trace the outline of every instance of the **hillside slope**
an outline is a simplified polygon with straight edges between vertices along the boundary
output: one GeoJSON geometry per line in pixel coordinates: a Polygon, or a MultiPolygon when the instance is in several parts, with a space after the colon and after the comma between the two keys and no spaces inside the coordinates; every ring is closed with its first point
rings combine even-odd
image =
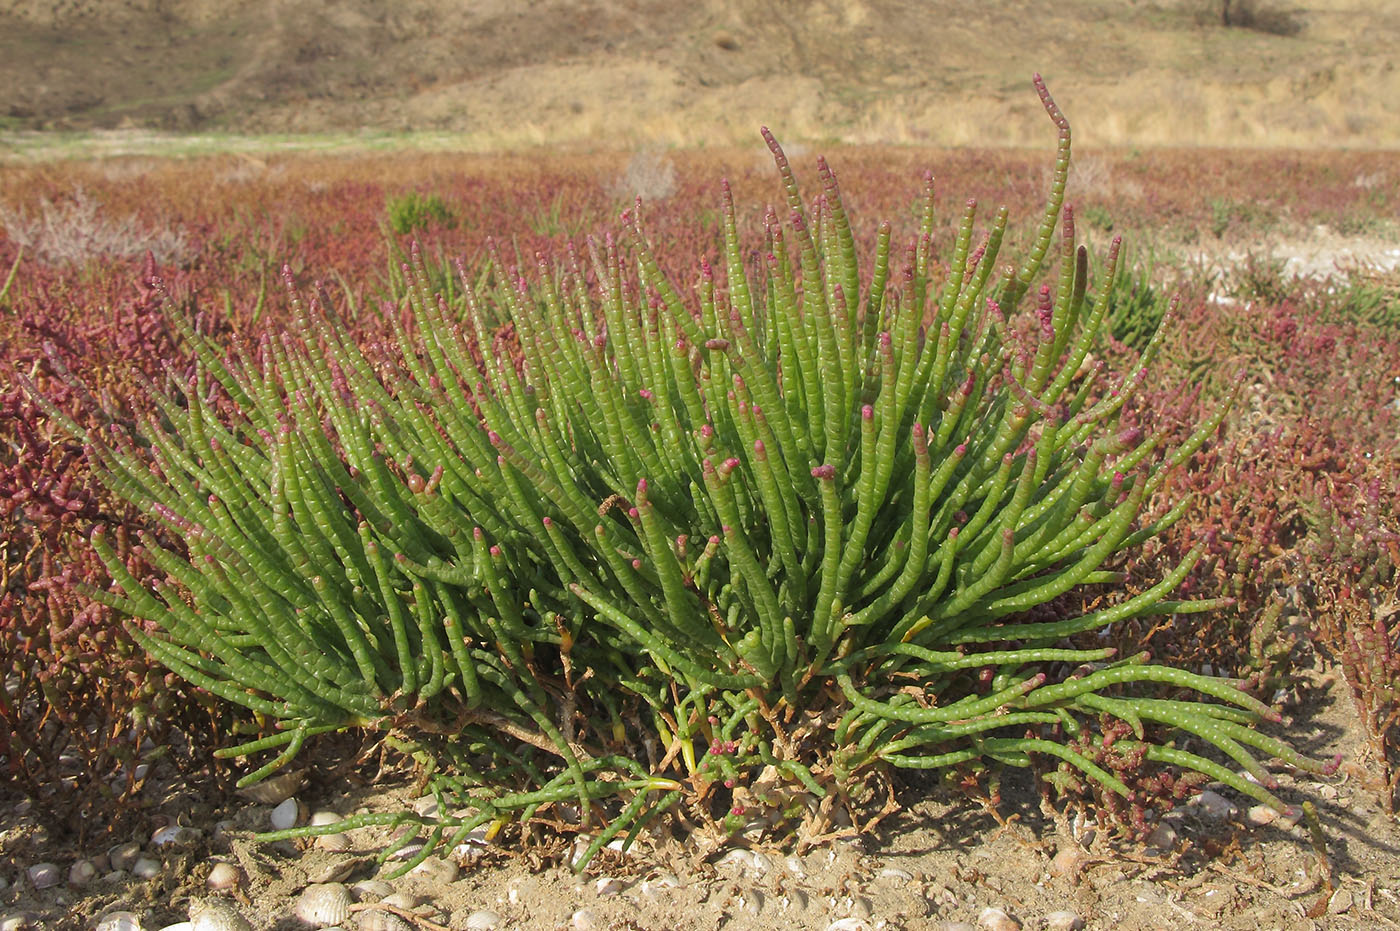
{"type": "Polygon", "coordinates": [[[240,0],[0,0],[0,129],[148,127],[253,132],[327,132],[362,128],[440,130],[463,134],[467,147],[485,149],[537,144],[618,146],[715,144],[750,140],[757,124],[772,123],[789,139],[945,144],[1043,142],[1046,130],[1028,78],[1042,71],[1088,145],[1258,145],[1400,147],[1400,3],[1371,0],[1304,0],[1296,7],[1268,0],[1248,4],[1254,28],[1221,26],[1215,0],[1064,0],[1054,4],[999,0],[480,0],[240,0]]]}

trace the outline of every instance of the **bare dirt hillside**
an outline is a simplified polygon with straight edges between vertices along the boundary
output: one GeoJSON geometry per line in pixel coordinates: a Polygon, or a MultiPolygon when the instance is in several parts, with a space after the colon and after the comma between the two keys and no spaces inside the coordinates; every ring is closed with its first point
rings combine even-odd
{"type": "Polygon", "coordinates": [[[772,123],[787,139],[816,141],[1015,144],[1044,139],[1045,127],[1028,78],[1039,70],[1070,109],[1082,142],[1091,145],[1254,145],[1400,147],[1400,4],[1391,0],[1232,0],[1226,27],[1222,0],[590,0],[179,0],[0,0],[0,130],[143,127],[265,133],[417,129],[460,133],[466,147],[486,149],[548,144],[616,147],[717,144],[750,139],[757,124],[772,123]]]}

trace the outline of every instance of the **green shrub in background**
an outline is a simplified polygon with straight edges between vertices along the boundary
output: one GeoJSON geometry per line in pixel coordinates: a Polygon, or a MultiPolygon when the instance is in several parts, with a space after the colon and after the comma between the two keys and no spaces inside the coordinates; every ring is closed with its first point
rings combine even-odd
{"type": "Polygon", "coordinates": [[[1321,770],[1250,725],[1275,713],[1228,681],[1064,643],[1068,637],[1136,616],[1202,611],[1218,604],[1169,600],[1200,550],[1151,588],[1071,617],[1046,608],[1075,587],[1122,580],[1115,566],[1184,511],[1144,512],[1166,476],[1215,430],[1223,410],[1176,450],[1117,421],[1145,370],[1117,380],[1085,360],[1106,319],[1120,249],[1115,241],[1091,303],[1087,253],[1059,217],[1070,153],[1070,127],[1036,78],[1060,139],[1052,190],[1034,242],[1017,269],[1001,256],[1006,210],[977,236],[975,204],[962,215],[945,281],[931,275],[932,186],[904,267],[891,262],[891,227],[883,224],[867,279],[833,171],[819,159],[821,193],[807,202],[773,137],[786,215],[769,214],[761,269],[747,268],[726,186],[721,267],[702,266],[692,302],[661,273],[639,211],[628,214],[625,242],[590,242],[591,286],[580,264],[498,275],[489,292],[464,272],[465,319],[450,319],[420,269],[405,285],[417,326],[394,366],[366,358],[326,298],[294,299],[297,335],[232,357],[176,319],[202,360],[198,377],[133,434],[85,435],[113,487],[186,542],[187,556],[147,539],[144,554],[171,578],[153,591],[136,584],[99,533],[92,540],[123,589],[93,596],[153,625],[131,628],[150,653],[186,679],[277,722],[281,734],[233,749],[230,756],[272,755],[244,785],[286,766],[311,735],[346,728],[376,729],[422,762],[444,818],[375,814],[300,833],[324,833],[374,822],[419,822],[431,850],[542,812],[593,832],[579,868],[603,845],[671,808],[718,833],[756,825],[816,838],[837,803],[859,805],[892,767],[940,770],[1036,766],[1060,790],[1091,790],[1141,807],[1152,802],[1125,780],[1160,766],[1195,771],[1282,809],[1256,752],[1321,770]],[[512,321],[520,358],[492,356],[490,319],[512,321]],[[1190,736],[1209,758],[1163,740],[1171,730],[1190,736]],[[1058,259],[1058,273],[1041,282],[1046,256],[1058,259]]]}
{"type": "Polygon", "coordinates": [[[388,198],[386,210],[389,227],[398,235],[405,235],[434,226],[453,229],[457,223],[456,215],[439,194],[420,194],[414,190],[405,194],[388,198]]]}

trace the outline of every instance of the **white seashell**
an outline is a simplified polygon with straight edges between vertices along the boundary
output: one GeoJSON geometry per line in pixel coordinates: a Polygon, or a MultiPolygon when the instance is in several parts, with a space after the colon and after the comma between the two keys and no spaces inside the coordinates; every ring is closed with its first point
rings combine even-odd
{"type": "Polygon", "coordinates": [[[1049,931],[1081,931],[1085,926],[1084,919],[1075,912],[1064,910],[1047,914],[1044,918],[1045,928],[1049,931]]]}
{"type": "Polygon", "coordinates": [[[270,777],[243,789],[237,790],[237,794],[259,804],[272,805],[278,804],[295,794],[306,782],[306,770],[283,773],[270,777]]]}
{"type": "Polygon", "coordinates": [[[254,931],[252,926],[231,903],[221,899],[211,898],[203,900],[192,900],[188,907],[188,912],[192,931],[254,931]]]}
{"type": "Polygon", "coordinates": [[[1257,804],[1250,807],[1247,811],[1245,817],[1246,822],[1252,826],[1259,827],[1272,823],[1279,818],[1279,814],[1271,805],[1257,804]]]}
{"type": "Polygon", "coordinates": [[[300,804],[295,798],[288,798],[276,805],[272,810],[269,816],[269,820],[273,829],[279,831],[289,829],[296,826],[301,819],[302,811],[300,804]]]}
{"type": "Polygon", "coordinates": [[[142,926],[138,916],[129,911],[119,911],[109,913],[101,918],[94,927],[94,931],[142,931],[142,926]]]}
{"type": "Polygon", "coordinates": [[[760,876],[764,875],[771,871],[773,867],[773,863],[767,856],[760,852],[756,851],[751,851],[750,859],[752,872],[760,876]]]}
{"type": "Polygon", "coordinates": [[[465,928],[469,931],[493,931],[500,926],[502,919],[500,915],[493,911],[487,910],[479,910],[470,914],[465,921],[465,928]]]}
{"type": "Polygon", "coordinates": [[[193,923],[188,921],[180,922],[163,927],[158,931],[193,931],[193,923]]]}
{"type": "Polygon", "coordinates": [[[200,829],[178,825],[171,825],[159,829],[153,833],[151,840],[152,846],[159,847],[175,844],[180,845],[191,843],[204,835],[200,829]]]}
{"type": "Polygon", "coordinates": [[[356,928],[360,931],[417,931],[408,920],[390,912],[374,909],[370,909],[358,913],[356,920],[356,928]]]}
{"type": "Polygon", "coordinates": [[[161,862],[149,857],[142,856],[137,859],[131,868],[131,873],[135,876],[141,879],[152,879],[159,875],[162,869],[161,862]]]}
{"type": "Polygon", "coordinates": [[[724,867],[747,871],[753,868],[754,864],[752,852],[744,848],[734,848],[722,855],[716,863],[716,867],[724,867]]]}
{"type": "Polygon", "coordinates": [[[68,872],[68,884],[77,887],[85,886],[97,876],[97,866],[91,859],[79,859],[72,864],[68,872]]]}
{"type": "Polygon", "coordinates": [[[351,888],[352,893],[358,902],[373,901],[379,901],[395,893],[392,885],[382,880],[368,879],[355,883],[351,888]]]}
{"type": "Polygon", "coordinates": [[[399,891],[385,896],[380,900],[380,904],[391,906],[413,912],[428,901],[426,897],[409,892],[399,891]]]}
{"type": "Polygon", "coordinates": [[[605,876],[596,880],[594,886],[596,894],[601,897],[611,896],[620,894],[626,887],[626,883],[617,877],[605,876]]]}
{"type": "Polygon", "coordinates": [[[317,836],[314,840],[314,846],[318,849],[330,852],[345,852],[353,849],[354,843],[346,833],[337,833],[317,836]]]}
{"type": "Polygon", "coordinates": [[[911,873],[901,868],[891,867],[887,867],[880,870],[879,875],[880,878],[897,882],[912,882],[914,877],[911,873]]]}
{"type": "Polygon", "coordinates": [[[587,908],[582,908],[573,913],[570,920],[570,927],[575,931],[596,931],[604,926],[595,912],[587,908]]]}
{"type": "Polygon", "coordinates": [[[785,858],[784,863],[788,871],[794,876],[800,878],[805,877],[807,872],[805,865],[802,859],[794,855],[785,858]]]}
{"type": "Polygon", "coordinates": [[[645,895],[653,896],[661,892],[681,887],[681,882],[673,873],[661,873],[645,880],[641,884],[641,890],[645,895]]]}
{"type": "Polygon", "coordinates": [[[339,823],[343,820],[342,816],[335,812],[331,811],[318,811],[311,815],[308,823],[312,826],[322,826],[339,823]]]}
{"type": "Polygon", "coordinates": [[[63,872],[56,864],[44,862],[32,865],[26,871],[26,875],[32,886],[36,889],[45,889],[59,884],[63,879],[63,872]]]}
{"type": "Polygon", "coordinates": [[[1019,931],[1021,923],[1000,908],[988,907],[983,909],[978,918],[977,925],[990,931],[1019,931]]]}
{"type": "Polygon", "coordinates": [[[316,928],[325,928],[342,923],[349,915],[352,901],[348,888],[341,883],[312,884],[304,889],[294,904],[293,915],[306,924],[316,928]]]}
{"type": "Polygon", "coordinates": [[[433,883],[448,884],[455,882],[459,875],[460,870],[456,863],[436,856],[427,858],[416,866],[410,871],[409,876],[424,879],[433,883]]]}
{"type": "Polygon", "coordinates": [[[209,889],[217,891],[227,891],[238,887],[242,881],[241,871],[236,865],[226,862],[215,862],[211,868],[206,881],[206,885],[209,889]]]}
{"type": "Polygon", "coordinates": [[[1202,817],[1214,821],[1221,821],[1229,819],[1238,813],[1238,807],[1228,799],[1216,792],[1208,789],[1189,801],[1188,806],[1199,812],[1202,817]]]}
{"type": "Polygon", "coordinates": [[[365,861],[357,859],[349,859],[338,861],[332,861],[308,873],[306,881],[310,884],[322,884],[343,882],[365,861]]]}

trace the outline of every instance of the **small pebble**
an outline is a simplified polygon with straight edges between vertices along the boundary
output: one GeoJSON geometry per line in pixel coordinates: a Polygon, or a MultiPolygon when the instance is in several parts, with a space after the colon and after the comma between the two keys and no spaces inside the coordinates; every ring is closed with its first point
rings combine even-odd
{"type": "Polygon", "coordinates": [[[751,888],[742,891],[737,900],[737,904],[740,911],[752,916],[760,915],[763,911],[767,901],[760,890],[751,888]]]}
{"type": "Polygon", "coordinates": [[[582,908],[573,913],[570,920],[570,927],[575,931],[598,931],[604,925],[595,912],[587,908],[582,908]]]}
{"type": "Polygon", "coordinates": [[[1335,891],[1328,901],[1327,910],[1328,914],[1340,915],[1350,910],[1353,904],[1353,897],[1350,891],[1345,888],[1340,888],[1335,891]]]}
{"type": "Polygon", "coordinates": [[[912,882],[914,878],[912,874],[906,870],[899,868],[891,867],[887,867],[880,870],[879,874],[879,878],[889,880],[896,882],[912,882]]]}
{"type": "Polygon", "coordinates": [[[469,914],[465,921],[465,928],[469,931],[493,931],[499,927],[502,921],[501,916],[492,910],[479,910],[469,914]]]}
{"type": "Polygon", "coordinates": [[[983,909],[978,918],[977,925],[990,931],[1019,931],[1021,923],[1003,910],[995,907],[988,907],[983,909]]]}
{"type": "Polygon", "coordinates": [[[438,814],[439,807],[436,797],[432,795],[426,795],[414,801],[412,806],[414,811],[421,817],[432,817],[438,814]]]}
{"type": "Polygon", "coordinates": [[[78,888],[86,885],[96,878],[98,872],[95,863],[91,860],[86,858],[75,861],[68,870],[68,883],[78,888]]]}
{"type": "Polygon", "coordinates": [[[130,911],[115,911],[105,915],[94,925],[94,931],[142,931],[142,925],[138,916],[130,911]]]}
{"type": "Polygon", "coordinates": [[[1045,931],[1081,931],[1085,926],[1084,919],[1075,912],[1064,910],[1050,913],[1044,917],[1045,931]]]}
{"type": "Polygon", "coordinates": [[[129,870],[141,852],[141,846],[134,842],[126,842],[110,847],[107,854],[109,863],[112,870],[129,870]]]}
{"type": "Polygon", "coordinates": [[[800,857],[793,855],[785,858],[784,863],[788,871],[796,877],[800,878],[805,877],[807,871],[804,863],[800,857]]]}
{"type": "Polygon", "coordinates": [[[1146,839],[1148,844],[1161,850],[1170,851],[1176,847],[1179,839],[1177,832],[1170,824],[1163,823],[1156,826],[1146,839]]]}
{"type": "Polygon", "coordinates": [[[242,878],[240,869],[234,864],[220,861],[213,864],[206,880],[206,887],[214,891],[227,891],[236,888],[241,884],[242,878]]]}
{"type": "Polygon", "coordinates": [[[1235,816],[1238,812],[1238,807],[1228,799],[1216,792],[1207,789],[1188,803],[1190,807],[1199,812],[1202,817],[1214,821],[1223,821],[1235,816]]]}
{"type": "Polygon", "coordinates": [[[1051,862],[1050,869],[1051,873],[1058,877],[1067,877],[1074,880],[1085,866],[1086,860],[1085,854],[1077,845],[1067,844],[1056,853],[1051,862]]]}
{"type": "Polygon", "coordinates": [[[141,879],[152,879],[159,875],[162,869],[161,862],[149,857],[142,856],[137,859],[131,868],[131,874],[141,879]]]}
{"type": "Polygon", "coordinates": [[[31,885],[36,889],[44,889],[52,887],[62,882],[63,878],[63,872],[56,864],[44,862],[32,865],[26,870],[26,875],[31,885]]]}
{"type": "Polygon", "coordinates": [[[801,911],[806,911],[810,906],[810,899],[806,892],[800,889],[792,888],[780,901],[781,907],[785,910],[791,908],[801,911]]]}
{"type": "Polygon", "coordinates": [[[277,831],[286,830],[295,826],[300,819],[301,809],[298,801],[294,798],[287,798],[272,809],[269,815],[269,821],[273,829],[277,831]]]}
{"type": "Polygon", "coordinates": [[[7,912],[0,916],[0,931],[28,931],[37,927],[37,918],[28,912],[7,912]]]}

